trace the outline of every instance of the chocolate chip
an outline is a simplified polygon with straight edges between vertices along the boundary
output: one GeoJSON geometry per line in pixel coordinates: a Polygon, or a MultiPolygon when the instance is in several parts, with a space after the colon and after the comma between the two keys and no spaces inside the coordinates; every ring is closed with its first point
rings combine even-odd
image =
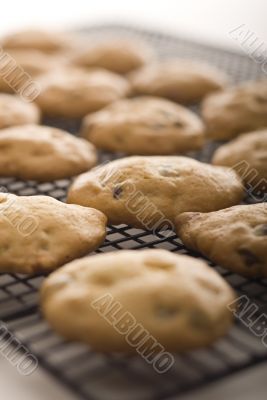
{"type": "Polygon", "coordinates": [[[4,251],[5,252],[9,250],[10,249],[10,245],[8,244],[2,244],[2,246],[0,248],[0,252],[4,251]]]}
{"type": "Polygon", "coordinates": [[[205,314],[201,311],[197,310],[193,310],[190,314],[189,316],[190,320],[190,325],[194,327],[196,329],[207,330],[209,327],[211,322],[207,315],[205,314]]]}
{"type": "Polygon", "coordinates": [[[266,103],[267,101],[267,97],[263,95],[258,94],[257,93],[254,97],[257,102],[262,103],[266,103]]]}
{"type": "Polygon", "coordinates": [[[118,199],[119,199],[120,196],[123,191],[122,187],[118,186],[116,186],[113,188],[112,195],[113,193],[113,198],[118,199]]]}
{"type": "Polygon", "coordinates": [[[49,242],[48,241],[44,241],[40,243],[40,248],[45,251],[49,250],[49,242]]]}
{"type": "Polygon", "coordinates": [[[260,263],[260,261],[257,256],[250,251],[250,250],[243,248],[238,250],[239,255],[241,256],[244,262],[247,267],[252,267],[260,263]]]}
{"type": "Polygon", "coordinates": [[[182,122],[178,121],[176,121],[176,123],[175,121],[173,125],[180,128],[184,127],[184,124],[182,122]]]}
{"type": "Polygon", "coordinates": [[[266,236],[267,234],[267,224],[260,224],[262,225],[258,225],[255,229],[254,232],[256,236],[266,236]]]}

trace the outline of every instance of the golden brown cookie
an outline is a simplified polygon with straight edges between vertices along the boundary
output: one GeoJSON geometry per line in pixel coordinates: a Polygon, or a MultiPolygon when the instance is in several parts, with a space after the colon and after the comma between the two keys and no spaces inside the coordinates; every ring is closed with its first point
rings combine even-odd
{"type": "Polygon", "coordinates": [[[72,61],[74,64],[83,67],[98,67],[107,69],[120,74],[125,74],[139,67],[152,60],[154,55],[152,49],[142,42],[129,39],[114,38],[110,39],[102,40],[92,44],[88,47],[77,52],[72,61]]]}
{"type": "Polygon", "coordinates": [[[69,340],[85,342],[98,351],[107,352],[121,352],[132,353],[137,350],[144,355],[154,341],[156,355],[163,351],[171,351],[180,352],[208,345],[227,332],[232,322],[232,316],[227,307],[234,299],[233,291],[223,279],[203,261],[191,257],[171,253],[165,250],[154,250],[121,251],[86,257],[68,264],[48,277],[44,283],[41,293],[41,304],[44,315],[52,327],[60,334],[69,340]]]}
{"type": "Polygon", "coordinates": [[[129,92],[129,85],[126,79],[114,73],[104,70],[96,70],[88,71],[77,69],[66,68],[66,69],[57,70],[56,72],[43,75],[38,81],[41,86],[41,92],[36,101],[45,115],[52,116],[60,116],[70,118],[79,118],[89,113],[100,109],[116,100],[126,96],[129,92]]]}
{"type": "Polygon", "coordinates": [[[0,94],[0,129],[7,128],[12,126],[28,124],[35,123],[39,123],[40,119],[40,112],[38,107],[34,104],[25,102],[19,98],[19,96],[12,95],[6,94],[0,94]]]}
{"type": "Polygon", "coordinates": [[[133,88],[133,91],[137,94],[142,94],[165,97],[176,102],[189,104],[200,101],[203,97],[212,92],[222,89],[227,83],[227,78],[222,72],[214,67],[204,63],[190,60],[175,59],[173,60],[166,60],[156,63],[147,65],[130,74],[129,78],[133,88]]]}
{"type": "Polygon", "coordinates": [[[243,196],[243,189],[242,184],[236,173],[225,167],[216,167],[202,163],[191,158],[174,156],[152,157],[130,157],[112,161],[78,177],[71,186],[68,195],[68,202],[97,208],[106,214],[111,224],[126,224],[151,230],[155,230],[172,223],[177,215],[186,211],[202,211],[206,212],[228,207],[239,203],[243,196]]]}
{"type": "Polygon", "coordinates": [[[230,142],[218,148],[213,156],[212,163],[215,165],[221,165],[233,168],[240,176],[246,184],[249,189],[255,193],[260,190],[265,190],[265,200],[267,200],[267,129],[265,130],[261,130],[248,133],[242,135],[230,142]]]}
{"type": "Polygon", "coordinates": [[[81,135],[101,149],[113,152],[123,152],[127,154],[132,154],[147,155],[184,153],[191,150],[198,150],[204,145],[204,127],[200,119],[191,111],[173,102],[155,97],[144,97],[136,98],[118,101],[93,114],[89,114],[83,121],[81,135]]]}
{"type": "Polygon", "coordinates": [[[64,63],[62,58],[58,56],[50,55],[44,53],[37,50],[12,50],[7,53],[5,63],[8,63],[4,69],[5,73],[0,75],[0,92],[12,93],[18,91],[30,80],[38,81],[38,76],[58,68],[64,63]]]}
{"type": "Polygon", "coordinates": [[[177,233],[187,247],[200,252],[214,262],[232,271],[245,276],[254,277],[267,277],[267,204],[264,203],[249,205],[241,205],[210,213],[185,213],[177,217],[176,221],[177,233]]]}
{"type": "Polygon", "coordinates": [[[73,205],[68,205],[47,196],[17,196],[0,192],[0,272],[29,274],[52,271],[63,264],[74,259],[85,255],[99,247],[105,236],[106,217],[100,212],[96,210],[73,205]]]}
{"type": "Polygon", "coordinates": [[[33,49],[48,53],[53,53],[62,51],[69,50],[71,46],[71,38],[70,36],[60,32],[55,32],[47,31],[39,29],[29,29],[23,30],[17,32],[11,33],[2,38],[2,46],[6,51],[16,49],[33,49]]]}
{"type": "Polygon", "coordinates": [[[97,156],[94,146],[82,139],[77,138],[65,131],[47,126],[29,125],[22,126],[4,129],[0,131],[0,176],[10,176],[25,179],[41,181],[48,181],[70,177],[86,171],[96,164],[97,156]]]}
{"type": "Polygon", "coordinates": [[[207,134],[211,139],[220,140],[229,140],[243,133],[262,128],[267,127],[267,81],[245,83],[240,85],[212,95],[205,99],[202,106],[202,116],[207,127],[207,134]]]}

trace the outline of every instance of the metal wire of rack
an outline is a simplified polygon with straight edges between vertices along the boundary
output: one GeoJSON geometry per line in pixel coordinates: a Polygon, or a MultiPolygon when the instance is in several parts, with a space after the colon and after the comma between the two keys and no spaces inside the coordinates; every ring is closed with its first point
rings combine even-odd
{"type": "MultiPolygon", "coordinates": [[[[15,335],[39,359],[39,364],[85,400],[121,400],[162,400],[188,391],[257,364],[266,362],[267,348],[241,322],[237,321],[229,334],[211,347],[180,355],[175,355],[175,364],[169,371],[161,375],[157,374],[147,363],[137,356],[107,355],[99,354],[80,344],[67,342],[52,332],[41,316],[38,306],[38,290],[44,276],[26,276],[15,274],[1,274],[0,279],[0,318],[15,335]]],[[[226,71],[232,78],[233,82],[263,78],[260,66],[241,54],[222,50],[159,33],[133,28],[109,25],[89,28],[86,33],[90,37],[113,34],[121,34],[140,38],[154,46],[160,57],[171,57],[175,56],[195,58],[208,61],[226,71]]],[[[123,225],[118,226],[110,226],[104,243],[97,252],[104,252],[125,249],[161,248],[198,257],[200,256],[188,251],[174,233],[168,237],[123,225]]],[[[62,180],[38,184],[33,181],[22,182],[12,178],[0,178],[0,185],[9,192],[21,195],[34,195],[38,194],[49,195],[64,202],[70,180],[62,180]]],[[[211,264],[234,288],[238,294],[246,294],[254,303],[258,304],[262,312],[267,311],[267,279],[247,279],[211,264]]],[[[59,119],[47,119],[43,123],[63,128],[75,134],[78,130],[79,121],[59,119]]],[[[207,162],[217,145],[211,144],[202,151],[190,155],[207,162]]],[[[100,160],[112,159],[117,156],[101,153],[100,160]]]]}

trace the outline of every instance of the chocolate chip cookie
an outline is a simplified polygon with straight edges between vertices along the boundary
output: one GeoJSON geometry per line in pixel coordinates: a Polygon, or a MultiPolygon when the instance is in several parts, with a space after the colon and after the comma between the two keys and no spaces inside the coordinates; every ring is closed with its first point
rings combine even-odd
{"type": "Polygon", "coordinates": [[[0,129],[7,128],[12,126],[28,124],[35,123],[39,123],[41,117],[39,108],[34,104],[25,102],[18,97],[18,96],[6,94],[0,94],[0,129]]]}
{"type": "Polygon", "coordinates": [[[30,125],[15,127],[4,129],[0,131],[0,176],[41,181],[48,181],[70,177],[81,173],[87,171],[96,164],[97,156],[94,146],[83,139],[79,139],[68,133],[62,130],[46,126],[30,125]]]}
{"type": "Polygon", "coordinates": [[[9,51],[6,57],[5,66],[1,69],[0,78],[0,92],[13,93],[22,89],[28,80],[33,80],[38,83],[38,76],[58,68],[61,64],[64,65],[64,59],[58,56],[51,55],[35,50],[28,49],[30,50],[15,50],[9,51]]]}
{"type": "Polygon", "coordinates": [[[54,72],[43,75],[38,81],[41,86],[41,92],[36,101],[45,115],[52,116],[59,116],[69,118],[80,118],[89,113],[100,109],[116,100],[126,96],[129,92],[129,85],[126,79],[114,73],[104,70],[96,70],[88,71],[77,69],[65,68],[67,69],[60,69],[54,72]]]}
{"type": "Polygon", "coordinates": [[[44,283],[41,292],[41,304],[44,315],[53,329],[68,340],[80,341],[90,345],[93,349],[103,352],[117,352],[132,353],[136,351],[145,356],[152,344],[154,357],[167,351],[183,352],[191,349],[209,345],[228,331],[233,318],[227,307],[234,299],[233,291],[223,279],[203,261],[191,257],[171,253],[165,250],[121,251],[87,257],[68,264],[48,277],[44,283]]]}
{"type": "Polygon", "coordinates": [[[177,233],[188,248],[198,251],[213,261],[229,270],[248,277],[267,277],[267,204],[264,203],[249,205],[241,205],[210,213],[192,213],[188,212],[178,216],[176,220],[177,233]]]}
{"type": "Polygon", "coordinates": [[[114,38],[112,39],[102,40],[92,44],[88,47],[77,52],[72,60],[73,64],[76,65],[87,68],[96,67],[104,68],[120,74],[125,74],[145,64],[153,59],[154,53],[150,47],[142,42],[129,39],[114,38]]]}
{"type": "Polygon", "coordinates": [[[211,139],[220,140],[229,140],[243,133],[267,127],[267,80],[263,81],[245,83],[240,85],[212,95],[205,99],[202,106],[202,113],[203,119],[207,127],[207,134],[211,139]]]}
{"type": "Polygon", "coordinates": [[[38,29],[27,29],[8,34],[2,38],[1,42],[2,46],[6,51],[16,49],[33,49],[48,53],[54,53],[63,51],[68,50],[73,46],[71,43],[72,39],[69,35],[59,32],[54,32],[38,29]]]}
{"type": "Polygon", "coordinates": [[[236,173],[225,167],[217,167],[202,163],[191,158],[175,156],[152,157],[130,157],[112,161],[78,177],[71,186],[68,195],[68,202],[97,208],[106,214],[111,224],[126,224],[151,230],[161,229],[162,226],[171,225],[177,215],[186,211],[201,211],[206,212],[228,207],[239,203],[243,196],[243,185],[236,173]]]}
{"type": "Polygon", "coordinates": [[[264,192],[265,196],[265,200],[267,200],[267,129],[252,132],[241,135],[237,138],[226,144],[218,148],[213,157],[212,162],[215,165],[221,165],[230,167],[236,170],[245,183],[249,190],[255,193],[264,192]]]}
{"type": "Polygon", "coordinates": [[[147,65],[130,74],[129,78],[133,88],[133,91],[137,94],[142,94],[165,97],[176,102],[189,104],[198,102],[205,96],[210,93],[222,89],[227,84],[228,80],[224,73],[214,67],[204,63],[190,60],[176,59],[172,60],[167,60],[147,65]]]}
{"type": "Polygon", "coordinates": [[[121,100],[93,114],[89,114],[84,120],[82,126],[81,135],[100,148],[113,152],[122,152],[128,154],[151,155],[157,155],[183,153],[193,150],[198,150],[204,145],[204,127],[200,119],[191,111],[173,102],[155,97],[140,97],[126,100],[121,100]]]}
{"type": "Polygon", "coordinates": [[[0,193],[0,272],[29,274],[52,271],[67,262],[85,255],[99,246],[105,237],[106,217],[100,212],[96,210],[73,205],[68,205],[47,196],[16,196],[12,194],[0,193]]]}

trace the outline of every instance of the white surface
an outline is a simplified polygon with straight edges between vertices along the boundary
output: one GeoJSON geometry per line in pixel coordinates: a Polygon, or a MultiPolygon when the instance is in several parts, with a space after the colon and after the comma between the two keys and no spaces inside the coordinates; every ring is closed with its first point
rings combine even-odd
{"type": "MultiPolygon", "coordinates": [[[[267,14],[267,4],[266,0],[147,0],[118,1],[114,0],[83,0],[67,1],[45,0],[35,1],[24,0],[22,1],[6,1],[1,3],[1,15],[0,34],[30,26],[40,26],[58,29],[71,29],[81,25],[86,25],[91,23],[114,22],[138,24],[175,33],[205,41],[239,49],[238,44],[229,37],[229,31],[243,24],[250,30],[254,32],[261,41],[267,43],[267,27],[265,19],[267,14]]],[[[23,377],[4,359],[0,358],[0,381],[1,399],[10,400],[74,400],[75,396],[63,388],[39,368],[34,374],[28,377],[23,377]]],[[[211,390],[198,391],[196,395],[191,395],[185,399],[211,400],[222,400],[234,398],[238,400],[261,400],[266,399],[260,389],[266,387],[266,366],[241,375],[241,380],[232,379],[212,386],[211,390]]]]}
{"type": "Polygon", "coordinates": [[[0,396],[1,400],[74,400],[78,399],[68,390],[63,387],[55,380],[39,367],[32,375],[26,376],[20,375],[16,368],[9,364],[7,360],[0,355],[0,396]]]}

